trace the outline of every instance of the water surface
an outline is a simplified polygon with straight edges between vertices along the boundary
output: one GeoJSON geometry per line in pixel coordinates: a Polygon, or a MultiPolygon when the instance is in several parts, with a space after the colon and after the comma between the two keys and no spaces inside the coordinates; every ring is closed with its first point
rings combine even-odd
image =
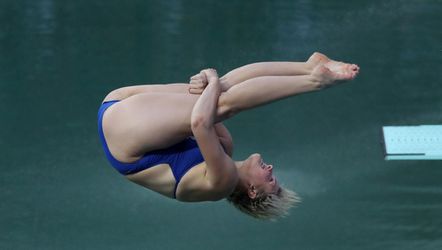
{"type": "Polygon", "coordinates": [[[0,249],[329,249],[442,249],[442,187],[441,183],[442,167],[440,161],[383,161],[380,127],[387,125],[441,124],[442,103],[441,67],[442,63],[441,1],[419,1],[311,1],[307,0],[285,1],[85,1],[24,0],[0,2],[0,111],[2,115],[0,129],[1,168],[0,183],[0,249]],[[275,223],[260,222],[242,215],[225,202],[188,204],[164,198],[124,180],[107,163],[99,143],[96,127],[96,109],[108,91],[129,84],[182,82],[202,68],[215,67],[222,73],[250,62],[280,60],[303,61],[316,50],[338,59],[358,63],[362,72],[354,83],[288,99],[241,114],[226,122],[235,139],[235,159],[241,159],[254,152],[261,152],[267,162],[274,162],[276,175],[287,187],[295,189],[303,198],[303,203],[287,218],[275,223]]]}

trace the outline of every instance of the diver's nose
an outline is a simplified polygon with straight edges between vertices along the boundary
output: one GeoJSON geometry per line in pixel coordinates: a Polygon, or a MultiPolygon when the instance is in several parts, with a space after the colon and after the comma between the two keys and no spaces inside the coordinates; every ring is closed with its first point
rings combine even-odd
{"type": "Polygon", "coordinates": [[[272,171],[273,167],[273,165],[268,165],[268,170],[271,171],[272,171]]]}

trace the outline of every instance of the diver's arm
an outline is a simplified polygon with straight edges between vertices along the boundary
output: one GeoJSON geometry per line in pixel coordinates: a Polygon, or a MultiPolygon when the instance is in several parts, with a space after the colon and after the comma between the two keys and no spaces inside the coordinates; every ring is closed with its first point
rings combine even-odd
{"type": "Polygon", "coordinates": [[[205,161],[207,168],[206,177],[213,194],[214,195],[210,198],[214,200],[222,199],[232,192],[235,187],[238,178],[233,160],[226,154],[221,144],[214,125],[217,108],[218,100],[221,90],[216,72],[213,70],[209,70],[205,73],[208,75],[208,85],[194,106],[191,117],[191,128],[205,161]]]}
{"type": "Polygon", "coordinates": [[[214,126],[217,134],[219,138],[220,142],[224,149],[227,155],[229,155],[231,158],[233,154],[233,141],[232,137],[230,133],[223,123],[219,122],[221,123],[216,123],[214,126]]]}

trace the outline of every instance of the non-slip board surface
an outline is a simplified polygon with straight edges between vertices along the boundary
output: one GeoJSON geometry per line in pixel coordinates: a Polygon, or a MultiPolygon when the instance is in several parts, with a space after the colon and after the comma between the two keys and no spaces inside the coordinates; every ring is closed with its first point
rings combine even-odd
{"type": "Polygon", "coordinates": [[[383,126],[384,149],[386,154],[384,159],[388,160],[435,160],[442,159],[442,125],[422,125],[418,126],[383,126]]]}

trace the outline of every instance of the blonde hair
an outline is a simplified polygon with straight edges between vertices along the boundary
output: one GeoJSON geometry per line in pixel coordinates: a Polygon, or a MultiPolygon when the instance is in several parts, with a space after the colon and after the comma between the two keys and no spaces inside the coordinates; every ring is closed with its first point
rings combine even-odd
{"type": "Polygon", "coordinates": [[[293,191],[282,187],[281,186],[276,194],[259,194],[255,199],[251,199],[248,194],[247,190],[236,190],[226,199],[231,203],[238,209],[246,214],[259,219],[267,220],[271,220],[273,221],[279,218],[287,216],[291,207],[295,207],[301,200],[299,196],[293,191]]]}

